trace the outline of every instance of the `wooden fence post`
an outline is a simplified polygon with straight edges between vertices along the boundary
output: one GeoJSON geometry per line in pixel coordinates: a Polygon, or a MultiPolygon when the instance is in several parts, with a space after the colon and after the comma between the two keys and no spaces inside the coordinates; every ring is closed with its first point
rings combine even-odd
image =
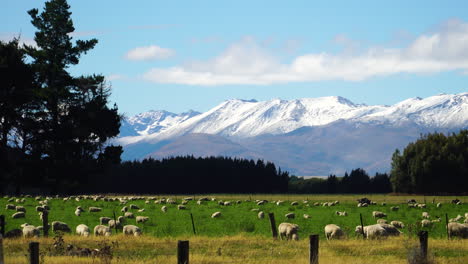
{"type": "Polygon", "coordinates": [[[310,235],[309,238],[309,263],[312,264],[318,264],[319,244],[319,235],[310,235]]]}
{"type": "Polygon", "coordinates": [[[177,263],[180,264],[189,264],[189,241],[183,241],[179,240],[178,242],[177,257],[177,263]]]}
{"type": "Polygon", "coordinates": [[[49,226],[48,223],[48,210],[44,209],[44,211],[42,213],[43,231],[43,235],[44,237],[48,237],[49,226]]]}
{"type": "Polygon", "coordinates": [[[426,231],[420,231],[418,234],[420,242],[420,247],[421,257],[425,260],[427,259],[428,241],[428,232],[426,231]]]}
{"type": "Polygon", "coordinates": [[[360,212],[360,219],[361,227],[361,231],[363,238],[364,239],[365,239],[365,235],[363,223],[362,215],[360,212]]]}
{"type": "Polygon", "coordinates": [[[447,238],[450,239],[450,236],[448,226],[449,221],[448,220],[448,215],[446,212],[445,216],[446,220],[446,226],[447,238]]]}
{"type": "Polygon", "coordinates": [[[29,264],[39,264],[39,242],[30,242],[29,245],[29,254],[30,252],[29,264]]]}
{"type": "Polygon", "coordinates": [[[3,237],[0,233],[0,264],[4,264],[4,260],[3,245],[3,237]]]}
{"type": "Polygon", "coordinates": [[[278,237],[278,233],[275,221],[274,214],[275,213],[268,213],[272,232],[272,234],[274,239],[277,239],[278,237]]]}
{"type": "Polygon", "coordinates": [[[190,213],[192,225],[192,227],[194,235],[196,235],[196,231],[193,217],[192,213],[190,213]]]}
{"type": "Polygon", "coordinates": [[[6,232],[5,231],[5,217],[4,215],[0,215],[0,236],[1,234],[3,238],[4,237],[6,232]]]}

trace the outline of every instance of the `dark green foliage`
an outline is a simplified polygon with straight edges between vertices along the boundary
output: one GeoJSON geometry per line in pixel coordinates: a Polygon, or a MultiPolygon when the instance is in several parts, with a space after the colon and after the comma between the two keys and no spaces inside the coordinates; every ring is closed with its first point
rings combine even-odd
{"type": "Polygon", "coordinates": [[[468,189],[468,130],[463,130],[456,134],[454,133],[447,135],[438,133],[423,135],[415,142],[408,145],[401,154],[397,149],[393,155],[392,162],[391,180],[393,187],[396,192],[414,193],[466,193],[468,189]]]}

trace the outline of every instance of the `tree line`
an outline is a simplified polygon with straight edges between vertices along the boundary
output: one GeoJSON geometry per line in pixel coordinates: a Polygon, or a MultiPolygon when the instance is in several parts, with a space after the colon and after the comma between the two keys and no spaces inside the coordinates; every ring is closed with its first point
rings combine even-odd
{"type": "Polygon", "coordinates": [[[347,171],[342,177],[338,177],[335,175],[329,175],[326,179],[322,178],[312,178],[306,179],[294,176],[291,177],[289,182],[288,191],[294,193],[316,193],[320,194],[331,193],[388,193],[392,192],[392,188],[389,175],[385,173],[376,173],[374,177],[370,177],[364,169],[358,168],[352,170],[348,175],[347,171]]]}

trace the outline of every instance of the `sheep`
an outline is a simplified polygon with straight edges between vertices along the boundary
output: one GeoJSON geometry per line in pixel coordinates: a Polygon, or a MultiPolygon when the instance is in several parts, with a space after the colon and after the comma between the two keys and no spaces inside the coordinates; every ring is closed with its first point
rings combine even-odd
{"type": "Polygon", "coordinates": [[[148,221],[149,219],[149,217],[145,216],[137,216],[136,219],[136,223],[144,223],[148,221]]]}
{"type": "Polygon", "coordinates": [[[249,211],[255,212],[259,212],[261,210],[258,208],[254,208],[249,211]]]}
{"type": "Polygon", "coordinates": [[[142,233],[140,228],[134,225],[127,225],[123,227],[123,232],[125,235],[129,235],[140,236],[141,234],[142,233]]]}
{"type": "Polygon", "coordinates": [[[97,236],[110,236],[111,234],[111,229],[107,226],[102,225],[98,225],[94,227],[94,235],[97,236]]]}
{"type": "Polygon", "coordinates": [[[397,206],[393,206],[389,208],[392,210],[390,211],[398,211],[399,209],[399,207],[397,206]]]}
{"type": "Polygon", "coordinates": [[[25,212],[16,212],[18,213],[14,213],[12,216],[13,219],[24,218],[25,218],[25,212]]]}
{"type": "Polygon", "coordinates": [[[468,238],[468,225],[466,224],[462,224],[453,222],[448,224],[448,229],[449,237],[453,237],[468,238]]]}
{"type": "Polygon", "coordinates": [[[293,213],[289,213],[285,214],[285,217],[289,219],[294,219],[295,218],[295,214],[293,213]]]}
{"type": "Polygon", "coordinates": [[[278,200],[276,203],[277,206],[279,206],[284,203],[284,201],[278,200]]]}
{"type": "Polygon", "coordinates": [[[258,219],[263,219],[265,215],[263,211],[260,211],[258,214],[258,219]]]}
{"type": "Polygon", "coordinates": [[[312,205],[316,206],[320,206],[320,203],[318,202],[316,202],[312,205]]]}
{"type": "Polygon", "coordinates": [[[37,212],[43,212],[44,210],[45,209],[41,206],[36,206],[35,208],[37,212]]]}
{"type": "Polygon", "coordinates": [[[264,204],[266,202],[262,200],[263,201],[258,201],[256,204],[259,206],[264,204]]]}
{"type": "Polygon", "coordinates": [[[428,212],[422,212],[422,217],[428,219],[430,218],[430,216],[428,212]]]}
{"type": "Polygon", "coordinates": [[[387,224],[388,223],[387,220],[383,219],[377,219],[377,224],[387,224]]]}
{"type": "Polygon", "coordinates": [[[125,213],[126,212],[128,211],[128,206],[124,206],[121,210],[121,212],[125,213]]]}
{"type": "Polygon", "coordinates": [[[212,218],[217,218],[221,216],[221,212],[216,212],[212,214],[211,217],[212,218]]]}
{"type": "Polygon", "coordinates": [[[179,210],[184,210],[187,208],[183,205],[178,205],[177,208],[179,210]]]}
{"type": "Polygon", "coordinates": [[[334,224],[329,224],[324,227],[324,229],[325,235],[327,239],[327,240],[336,239],[340,239],[344,237],[345,235],[342,229],[338,226],[334,224]]]}
{"type": "Polygon", "coordinates": [[[465,213],[464,216],[467,220],[468,218],[468,213],[465,213]]]}
{"type": "Polygon", "coordinates": [[[417,204],[417,207],[420,208],[426,208],[426,204],[417,204]]]}
{"type": "Polygon", "coordinates": [[[24,206],[16,206],[15,209],[17,212],[26,212],[26,210],[24,206]]]}
{"type": "Polygon", "coordinates": [[[404,223],[400,221],[394,221],[396,220],[392,221],[389,223],[397,228],[403,228],[405,227],[404,223]]]}
{"type": "Polygon", "coordinates": [[[291,201],[291,206],[295,206],[299,204],[297,201],[293,201],[292,203],[291,201]]]}
{"type": "Polygon", "coordinates": [[[368,207],[368,204],[366,203],[358,203],[357,207],[368,207]]]}
{"type": "Polygon", "coordinates": [[[58,221],[54,221],[51,223],[52,229],[52,231],[55,232],[61,231],[62,232],[71,232],[71,230],[67,224],[63,222],[58,221]]]}
{"type": "Polygon", "coordinates": [[[75,213],[76,216],[80,216],[82,211],[78,209],[76,209],[74,213],[75,213]]]}
{"type": "Polygon", "coordinates": [[[429,220],[425,219],[421,221],[421,226],[424,227],[430,227],[432,224],[433,223],[429,220]]]}
{"type": "Polygon", "coordinates": [[[162,206],[161,209],[162,212],[165,213],[167,212],[167,206],[162,206]]]}
{"type": "Polygon", "coordinates": [[[286,238],[288,240],[292,239],[294,240],[298,240],[299,238],[297,233],[299,229],[299,226],[295,224],[287,223],[281,223],[278,228],[279,233],[280,235],[281,240],[282,239],[286,238]]]}
{"type": "Polygon", "coordinates": [[[388,216],[384,213],[379,211],[373,211],[372,214],[374,218],[379,218],[386,217],[388,216]]]}
{"type": "Polygon", "coordinates": [[[340,211],[336,211],[335,214],[339,216],[346,216],[349,214],[345,211],[341,212],[340,211]]]}
{"type": "Polygon", "coordinates": [[[96,207],[89,207],[89,212],[101,212],[102,210],[102,208],[96,207]]]}
{"type": "Polygon", "coordinates": [[[76,234],[80,236],[88,237],[90,233],[90,230],[88,226],[83,224],[81,224],[76,227],[76,234]]]}
{"type": "Polygon", "coordinates": [[[100,217],[99,220],[100,220],[100,224],[103,225],[108,224],[108,222],[112,219],[108,217],[100,217]]]}
{"type": "Polygon", "coordinates": [[[389,236],[399,236],[401,233],[402,232],[398,230],[395,226],[387,224],[380,224],[386,231],[389,236]]]}
{"type": "Polygon", "coordinates": [[[122,228],[121,222],[117,220],[118,221],[112,220],[111,219],[108,223],[109,228],[120,229],[122,228]]]}
{"type": "Polygon", "coordinates": [[[386,206],[386,202],[382,202],[381,204],[382,206],[386,206]]]}
{"type": "Polygon", "coordinates": [[[362,226],[356,226],[355,232],[359,234],[362,234],[364,231],[364,236],[368,239],[373,239],[384,238],[388,236],[389,235],[386,229],[379,224],[375,224],[375,225],[364,226],[364,229],[362,229],[362,226]]]}
{"type": "Polygon", "coordinates": [[[222,204],[225,206],[230,206],[231,204],[231,202],[230,201],[226,201],[222,204]]]}
{"type": "Polygon", "coordinates": [[[311,218],[310,215],[306,214],[303,215],[304,219],[310,219],[311,218]]]}
{"type": "Polygon", "coordinates": [[[443,205],[441,203],[437,203],[436,207],[439,208],[443,205]]]}
{"type": "Polygon", "coordinates": [[[130,212],[125,212],[124,216],[127,218],[135,218],[134,214],[130,212]]]}
{"type": "Polygon", "coordinates": [[[139,206],[138,206],[134,204],[130,204],[130,209],[136,209],[134,210],[140,209],[139,206]]]}
{"type": "Polygon", "coordinates": [[[27,225],[22,225],[22,233],[24,238],[35,237],[39,237],[40,233],[40,231],[35,227],[31,225],[29,225],[25,224],[27,225]]]}
{"type": "Polygon", "coordinates": [[[457,217],[453,218],[450,219],[449,222],[456,222],[460,221],[463,217],[464,216],[458,215],[457,217]]]}
{"type": "Polygon", "coordinates": [[[12,204],[7,204],[6,207],[7,210],[15,210],[16,208],[16,206],[12,204]]]}

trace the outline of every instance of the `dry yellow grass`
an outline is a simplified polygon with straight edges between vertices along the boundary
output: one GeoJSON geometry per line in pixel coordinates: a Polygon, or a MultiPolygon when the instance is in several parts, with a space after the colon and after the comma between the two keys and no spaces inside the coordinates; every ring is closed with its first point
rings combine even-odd
{"type": "MultiPolygon", "coordinates": [[[[308,239],[303,239],[299,241],[279,241],[257,236],[241,235],[215,238],[194,236],[190,237],[160,238],[145,236],[137,238],[118,235],[108,238],[97,238],[93,237],[85,238],[74,236],[64,236],[65,244],[72,244],[80,247],[99,248],[105,244],[113,246],[113,257],[111,263],[176,263],[177,240],[190,240],[190,263],[205,264],[253,263],[260,264],[269,263],[273,264],[288,263],[308,263],[308,239]]],[[[418,247],[418,242],[415,238],[400,237],[385,240],[369,241],[354,239],[339,241],[320,241],[319,258],[320,263],[372,264],[379,263],[407,263],[407,256],[418,247]]],[[[447,264],[468,263],[468,240],[429,239],[429,254],[436,263],[447,264]]],[[[83,257],[55,256],[52,245],[54,241],[52,238],[33,239],[41,244],[41,261],[48,264],[65,263],[69,264],[90,263],[108,263],[103,258],[83,257]]],[[[27,251],[29,239],[14,239],[12,240],[4,240],[5,262],[13,264],[27,263],[27,251]]]]}

